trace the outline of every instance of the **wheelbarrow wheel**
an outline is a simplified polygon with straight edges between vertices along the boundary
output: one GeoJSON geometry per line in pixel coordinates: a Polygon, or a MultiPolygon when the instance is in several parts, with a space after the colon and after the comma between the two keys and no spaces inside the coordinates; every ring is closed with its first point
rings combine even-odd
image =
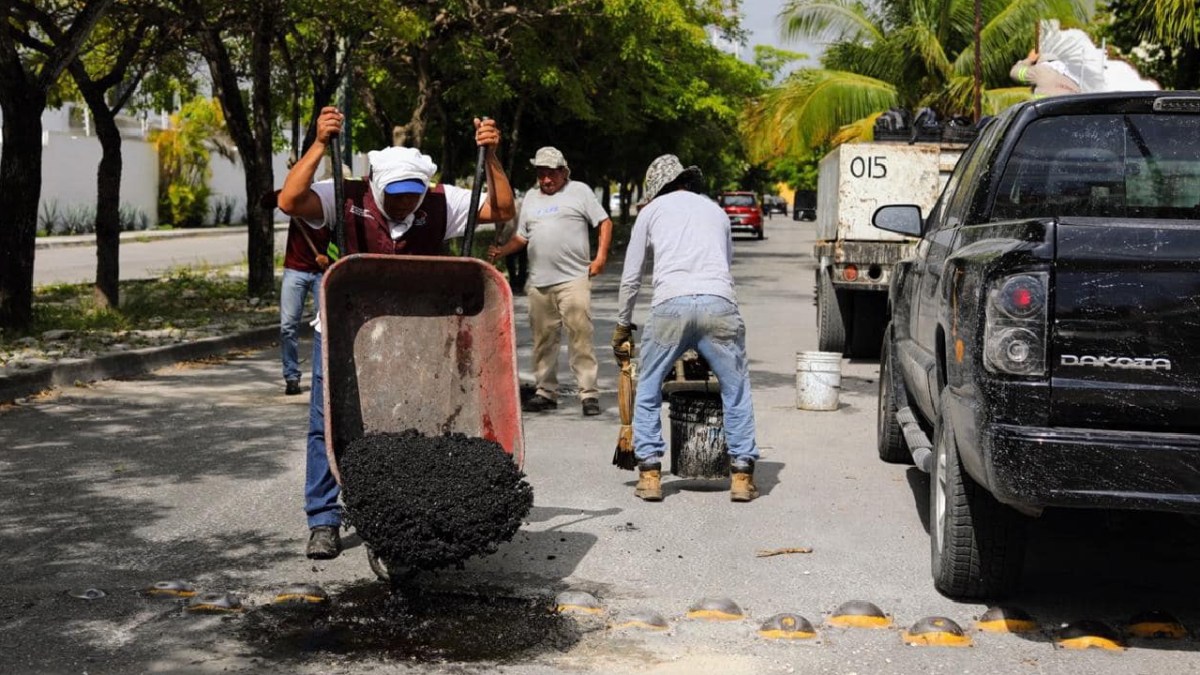
{"type": "Polygon", "coordinates": [[[390,581],[390,575],[386,565],[375,553],[371,547],[365,546],[369,566],[379,580],[387,582],[390,581]]]}

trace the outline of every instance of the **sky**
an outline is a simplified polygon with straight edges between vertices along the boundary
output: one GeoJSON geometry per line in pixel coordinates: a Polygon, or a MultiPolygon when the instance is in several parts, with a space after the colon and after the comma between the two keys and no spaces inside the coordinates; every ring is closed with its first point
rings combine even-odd
{"type": "Polygon", "coordinates": [[[743,60],[753,62],[753,46],[757,43],[808,54],[814,62],[820,51],[820,46],[812,43],[794,41],[784,42],[780,34],[780,28],[777,17],[785,3],[779,0],[742,0],[741,11],[743,18],[743,26],[750,34],[748,43],[740,55],[743,60]]]}

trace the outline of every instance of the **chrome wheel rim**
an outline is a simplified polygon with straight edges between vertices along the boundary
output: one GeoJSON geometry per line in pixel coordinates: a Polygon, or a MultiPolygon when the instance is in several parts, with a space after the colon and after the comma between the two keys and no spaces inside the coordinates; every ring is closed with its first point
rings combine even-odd
{"type": "Polygon", "coordinates": [[[941,554],[944,544],[943,540],[947,506],[947,484],[946,471],[948,462],[946,445],[940,433],[936,443],[934,486],[934,519],[933,536],[937,552],[941,554]]]}

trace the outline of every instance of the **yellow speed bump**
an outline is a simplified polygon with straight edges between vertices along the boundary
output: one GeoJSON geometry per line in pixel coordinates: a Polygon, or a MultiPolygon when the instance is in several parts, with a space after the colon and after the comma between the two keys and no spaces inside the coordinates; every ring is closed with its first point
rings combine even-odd
{"type": "Polygon", "coordinates": [[[1129,634],[1133,637],[1147,639],[1183,639],[1187,637],[1187,630],[1177,618],[1168,612],[1158,610],[1140,613],[1129,620],[1127,628],[1129,634]]]}
{"type": "Polygon", "coordinates": [[[810,639],[816,637],[816,631],[810,622],[805,617],[791,613],[782,613],[773,616],[763,623],[759,630],[760,636],[770,639],[810,639]]]}
{"type": "Polygon", "coordinates": [[[631,614],[612,624],[610,628],[614,630],[642,630],[656,632],[661,632],[669,630],[669,625],[666,620],[661,614],[653,611],[640,611],[631,614]]]}
{"type": "Polygon", "coordinates": [[[687,618],[715,621],[729,621],[740,620],[744,618],[744,614],[740,607],[732,599],[720,597],[716,598],[703,598],[691,606],[687,614],[687,618]]]}
{"type": "Polygon", "coordinates": [[[233,593],[207,592],[192,597],[186,607],[188,611],[195,613],[225,613],[240,612],[243,608],[240,598],[233,593]]]}
{"type": "Polygon", "coordinates": [[[312,584],[293,584],[282,589],[276,594],[272,601],[274,605],[323,605],[329,603],[330,599],[328,594],[322,587],[312,584]]]}
{"type": "Polygon", "coordinates": [[[582,614],[595,615],[603,613],[603,607],[597,598],[589,593],[581,591],[565,591],[556,595],[556,611],[561,614],[582,614]]]}
{"type": "Polygon", "coordinates": [[[907,645],[922,646],[967,647],[972,646],[972,641],[955,621],[945,617],[935,616],[924,618],[916,622],[913,626],[903,633],[903,640],[907,645]]]}
{"type": "Polygon", "coordinates": [[[864,601],[849,601],[838,607],[828,620],[828,624],[839,627],[852,627],[877,629],[891,627],[892,619],[883,613],[881,609],[872,603],[864,601]]]}
{"type": "Polygon", "coordinates": [[[1039,627],[1036,621],[1027,613],[1020,609],[1009,607],[994,607],[987,610],[978,620],[976,624],[977,629],[984,632],[1015,633],[1023,633],[1039,631],[1039,627]]]}
{"type": "Polygon", "coordinates": [[[1076,650],[1097,649],[1122,652],[1124,648],[1114,630],[1102,622],[1091,620],[1080,620],[1072,623],[1061,629],[1056,637],[1056,642],[1059,647],[1076,650]]]}
{"type": "Polygon", "coordinates": [[[194,586],[186,581],[178,580],[167,580],[156,582],[142,591],[143,595],[154,597],[189,598],[196,595],[196,591],[194,586]]]}

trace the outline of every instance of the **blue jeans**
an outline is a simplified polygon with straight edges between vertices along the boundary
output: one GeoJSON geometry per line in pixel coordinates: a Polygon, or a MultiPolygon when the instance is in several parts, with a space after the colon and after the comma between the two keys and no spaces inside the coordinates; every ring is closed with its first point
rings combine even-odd
{"type": "Polygon", "coordinates": [[[319,291],[322,274],[306,272],[285,268],[282,280],[279,305],[280,309],[280,339],[283,377],[285,381],[300,380],[301,376],[298,359],[298,332],[307,295],[312,294],[314,307],[319,306],[319,291]]]}
{"type": "Polygon", "coordinates": [[[757,461],[759,454],[755,439],[755,425],[751,394],[748,363],[745,353],[745,327],[736,304],[717,295],[694,295],[673,298],[653,307],[642,338],[633,424],[635,454],[641,463],[659,462],[666,451],[661,425],[662,384],[666,375],[686,350],[695,349],[704,357],[719,380],[724,413],[724,429],[731,462],[734,466],[745,466],[757,461]]]}
{"type": "Polygon", "coordinates": [[[309,527],[326,526],[339,526],[342,519],[341,508],[338,503],[340,488],[333,476],[326,454],[321,335],[315,334],[313,342],[311,387],[305,485],[305,508],[309,527]]]}

